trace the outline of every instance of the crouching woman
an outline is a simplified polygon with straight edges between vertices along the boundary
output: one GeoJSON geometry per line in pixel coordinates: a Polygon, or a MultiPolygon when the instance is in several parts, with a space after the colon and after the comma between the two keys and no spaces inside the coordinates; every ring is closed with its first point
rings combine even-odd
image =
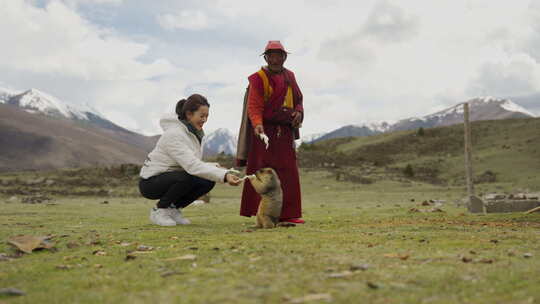
{"type": "Polygon", "coordinates": [[[236,187],[241,181],[237,176],[229,173],[227,169],[221,167],[217,164],[202,161],[202,149],[201,142],[204,135],[203,126],[208,118],[210,105],[204,95],[194,94],[186,99],[180,100],[176,106],[176,114],[168,114],[161,118],[160,125],[164,131],[153,150],[149,154],[142,167],[140,173],[139,189],[143,197],[150,199],[159,199],[156,207],[150,211],[150,221],[156,225],[165,226],[173,226],[177,224],[190,224],[189,220],[183,217],[180,209],[184,208],[201,196],[209,192],[214,186],[216,182],[227,183],[236,187]]]}

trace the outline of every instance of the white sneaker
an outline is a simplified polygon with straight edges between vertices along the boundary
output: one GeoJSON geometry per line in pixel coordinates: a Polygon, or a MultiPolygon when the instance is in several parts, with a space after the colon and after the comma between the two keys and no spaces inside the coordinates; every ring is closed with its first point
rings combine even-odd
{"type": "Polygon", "coordinates": [[[191,223],[189,219],[183,217],[181,212],[179,209],[175,208],[168,208],[168,214],[170,218],[174,220],[176,224],[187,225],[191,223]]]}
{"type": "Polygon", "coordinates": [[[171,218],[169,213],[168,208],[152,208],[150,214],[150,221],[155,224],[161,226],[175,226],[176,224],[175,220],[171,218]]]}

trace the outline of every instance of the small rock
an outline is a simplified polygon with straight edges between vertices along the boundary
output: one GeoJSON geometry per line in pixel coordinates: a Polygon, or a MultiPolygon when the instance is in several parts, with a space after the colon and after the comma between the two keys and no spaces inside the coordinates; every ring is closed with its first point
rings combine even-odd
{"type": "Polygon", "coordinates": [[[374,289],[378,289],[379,287],[378,285],[372,282],[368,281],[367,283],[366,281],[366,284],[369,288],[374,289]]]}
{"type": "Polygon", "coordinates": [[[71,248],[70,249],[79,247],[80,245],[76,242],[70,241],[72,242],[68,242],[66,245],[67,248],[71,248]]]}
{"type": "Polygon", "coordinates": [[[363,271],[367,270],[370,266],[369,264],[354,264],[350,266],[349,270],[352,271],[356,271],[360,270],[363,271]]]}
{"type": "Polygon", "coordinates": [[[143,245],[139,245],[136,250],[139,251],[152,251],[154,248],[150,246],[143,245]]]}
{"type": "Polygon", "coordinates": [[[488,264],[492,264],[493,262],[493,260],[492,259],[484,258],[479,261],[481,263],[488,264]]]}
{"type": "Polygon", "coordinates": [[[174,275],[178,275],[183,274],[183,272],[175,271],[167,271],[163,273],[162,272],[161,277],[166,277],[174,275]]]}
{"type": "Polygon", "coordinates": [[[11,296],[21,296],[26,295],[26,293],[18,289],[14,288],[1,288],[0,291],[0,295],[11,296]]]}
{"type": "Polygon", "coordinates": [[[350,271],[347,270],[342,272],[336,273],[332,273],[327,276],[330,278],[342,278],[352,276],[353,273],[350,271]]]}
{"type": "Polygon", "coordinates": [[[57,265],[56,268],[58,269],[67,270],[72,268],[72,266],[70,265],[57,265]]]}
{"type": "Polygon", "coordinates": [[[524,253],[523,257],[525,258],[529,258],[533,257],[533,254],[531,253],[524,253]]]}
{"type": "Polygon", "coordinates": [[[0,262],[5,261],[9,261],[12,259],[4,253],[0,253],[0,262]]]}
{"type": "Polygon", "coordinates": [[[194,260],[198,257],[196,255],[188,254],[187,255],[176,257],[165,259],[165,261],[169,261],[186,260],[194,260]]]}
{"type": "Polygon", "coordinates": [[[440,212],[445,213],[445,211],[439,208],[433,208],[428,211],[430,212],[440,212]]]}
{"type": "Polygon", "coordinates": [[[291,298],[284,298],[284,300],[288,302],[286,303],[297,304],[309,302],[318,301],[317,303],[322,302],[331,302],[332,298],[330,294],[324,294],[310,294],[302,297],[290,299],[291,298]]]}
{"type": "Polygon", "coordinates": [[[128,261],[136,259],[136,255],[135,255],[132,253],[128,253],[125,258],[125,259],[123,260],[128,261]]]}

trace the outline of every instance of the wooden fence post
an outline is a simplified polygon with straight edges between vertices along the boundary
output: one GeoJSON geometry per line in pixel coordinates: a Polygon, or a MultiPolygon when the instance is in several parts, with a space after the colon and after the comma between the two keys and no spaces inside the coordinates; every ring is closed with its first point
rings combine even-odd
{"type": "Polygon", "coordinates": [[[469,120],[469,105],[466,101],[463,105],[464,115],[464,135],[465,157],[466,179],[467,186],[468,206],[468,211],[475,213],[482,212],[486,215],[486,207],[483,201],[479,198],[475,196],[472,163],[472,157],[471,130],[469,120]]]}

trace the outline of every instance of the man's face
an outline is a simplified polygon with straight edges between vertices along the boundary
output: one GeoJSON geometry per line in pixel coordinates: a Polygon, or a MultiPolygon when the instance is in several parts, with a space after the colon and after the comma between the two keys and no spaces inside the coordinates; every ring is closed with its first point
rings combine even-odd
{"type": "Polygon", "coordinates": [[[276,71],[280,71],[283,67],[283,65],[286,59],[286,53],[283,52],[278,50],[271,50],[265,54],[265,59],[267,63],[270,70],[276,71]]]}

